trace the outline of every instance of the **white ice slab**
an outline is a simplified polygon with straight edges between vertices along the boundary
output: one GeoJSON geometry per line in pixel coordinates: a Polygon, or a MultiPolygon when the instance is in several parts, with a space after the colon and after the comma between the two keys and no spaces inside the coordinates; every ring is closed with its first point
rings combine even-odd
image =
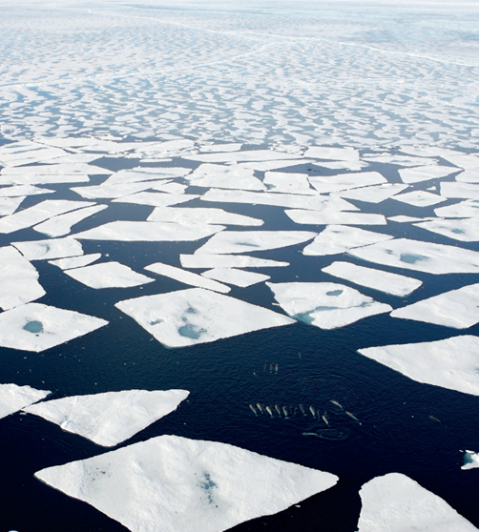
{"type": "Polygon", "coordinates": [[[169,179],[177,177],[182,177],[190,173],[191,169],[183,167],[135,167],[137,168],[120,170],[109,177],[104,183],[109,185],[118,184],[124,184],[149,181],[170,180],[169,179]]]}
{"type": "Polygon", "coordinates": [[[358,532],[473,532],[478,530],[475,526],[459,514],[441,498],[421,486],[415,481],[400,473],[390,473],[383,476],[374,478],[363,485],[360,491],[362,502],[362,507],[358,524],[358,532]]]}
{"type": "Polygon", "coordinates": [[[478,323],[479,319],[478,301],[479,299],[479,284],[473,284],[435,296],[395,310],[391,314],[392,317],[438,324],[444,326],[460,329],[470,327],[478,323]]]}
{"type": "Polygon", "coordinates": [[[404,215],[399,215],[395,216],[389,217],[387,219],[394,222],[399,223],[408,223],[426,221],[432,220],[432,217],[424,217],[426,218],[419,217],[415,217],[404,215]]]}
{"type": "Polygon", "coordinates": [[[419,191],[413,191],[402,194],[396,195],[391,199],[398,201],[411,205],[419,207],[425,207],[435,205],[445,201],[445,197],[440,196],[426,191],[421,190],[419,191]]]}
{"type": "Polygon", "coordinates": [[[464,335],[437,341],[384,346],[359,349],[359,353],[384,365],[418,382],[430,384],[472,395],[479,395],[478,373],[479,369],[478,355],[479,349],[479,338],[475,336],[464,335]]]}
{"type": "Polygon", "coordinates": [[[270,276],[263,274],[241,270],[234,268],[216,268],[202,273],[201,275],[225,283],[244,288],[268,280],[270,276]]]}
{"type": "Polygon", "coordinates": [[[29,303],[0,314],[0,346],[22,350],[40,352],[91,332],[107,324],[105,320],[91,316],[38,303],[29,303]]]}
{"type": "Polygon", "coordinates": [[[479,188],[478,184],[472,183],[464,183],[455,181],[453,182],[444,182],[440,183],[440,194],[446,198],[470,198],[478,200],[479,196],[479,188]]]}
{"type": "Polygon", "coordinates": [[[210,153],[229,152],[236,151],[240,150],[243,144],[241,143],[228,143],[224,144],[205,145],[201,147],[199,151],[202,153],[210,153]]]}
{"type": "Polygon", "coordinates": [[[313,255],[318,256],[333,255],[343,253],[349,249],[367,245],[392,239],[391,235],[369,231],[353,227],[338,225],[329,225],[309,244],[303,249],[302,253],[306,255],[313,255]]]}
{"type": "Polygon", "coordinates": [[[422,285],[422,282],[416,279],[371,268],[363,267],[349,262],[337,261],[321,270],[331,275],[344,279],[356,284],[401,297],[405,297],[422,285]]]}
{"type": "Polygon", "coordinates": [[[388,305],[377,302],[354,289],[337,283],[293,282],[285,283],[266,283],[272,291],[277,301],[287,314],[298,320],[323,329],[331,329],[348,325],[366,317],[388,312],[393,309],[388,305]]]}
{"type": "Polygon", "coordinates": [[[353,162],[361,160],[360,159],[359,151],[352,148],[338,148],[328,147],[312,146],[305,152],[304,156],[322,160],[324,159],[328,160],[351,161],[353,162]]]}
{"type": "Polygon", "coordinates": [[[283,160],[295,159],[299,155],[273,151],[271,150],[262,149],[258,150],[250,150],[230,152],[226,152],[202,154],[190,154],[183,156],[184,159],[188,159],[205,163],[235,163],[243,161],[260,161],[283,160]]]}
{"type": "Polygon", "coordinates": [[[282,248],[303,243],[314,238],[318,233],[303,231],[224,231],[213,236],[205,244],[195,251],[195,254],[225,254],[244,253],[282,248]]]}
{"type": "Polygon", "coordinates": [[[41,233],[49,235],[51,237],[57,237],[69,234],[73,226],[83,220],[107,208],[107,205],[92,205],[94,206],[88,207],[64,214],[53,217],[33,227],[34,230],[41,233]]]}
{"type": "Polygon", "coordinates": [[[409,184],[445,177],[453,173],[458,172],[458,169],[451,167],[431,165],[421,166],[410,168],[401,169],[398,171],[403,182],[409,184]]]}
{"type": "Polygon", "coordinates": [[[327,209],[318,212],[314,211],[291,209],[285,211],[286,215],[296,223],[306,225],[386,225],[386,220],[384,216],[380,214],[357,212],[346,212],[327,209]]]}
{"type": "Polygon", "coordinates": [[[13,214],[15,212],[26,197],[27,196],[20,196],[16,197],[0,197],[0,216],[4,216],[13,214]]]}
{"type": "MultiPolygon", "coordinates": [[[[97,186],[91,186],[73,187],[70,189],[83,197],[89,199],[107,198],[110,199],[122,199],[129,196],[146,190],[151,188],[156,184],[161,182],[157,180],[155,181],[144,181],[128,183],[103,183],[97,186]]],[[[160,193],[155,193],[158,195],[163,195],[160,193]]],[[[187,202],[187,199],[182,200],[187,202]]]]}
{"type": "Polygon", "coordinates": [[[17,242],[12,242],[12,245],[16,247],[28,260],[41,260],[61,258],[71,257],[81,255],[84,253],[80,242],[70,237],[66,237],[64,238],[17,242]]]}
{"type": "MultiPolygon", "coordinates": [[[[34,186],[30,185],[13,185],[0,188],[0,198],[7,197],[27,196],[40,195],[53,193],[56,191],[48,189],[34,186]]],[[[0,184],[3,184],[3,180],[0,176],[0,184]]]]}
{"type": "Polygon", "coordinates": [[[18,142],[4,145],[0,147],[0,163],[6,166],[18,166],[35,163],[61,156],[67,154],[63,149],[48,147],[29,140],[18,142]]]}
{"type": "Polygon", "coordinates": [[[3,217],[0,221],[0,233],[10,233],[33,226],[56,215],[66,213],[84,207],[95,205],[91,202],[62,200],[45,200],[33,206],[17,212],[11,215],[3,217]]]}
{"type": "Polygon", "coordinates": [[[314,166],[322,168],[327,168],[331,170],[342,170],[359,171],[365,167],[369,164],[361,161],[323,161],[325,162],[318,163],[318,162],[313,165],[314,166]]]}
{"type": "Polygon", "coordinates": [[[441,157],[451,163],[460,168],[467,170],[477,170],[478,173],[479,165],[479,159],[478,154],[466,154],[459,152],[456,153],[452,151],[450,154],[445,152],[441,154],[441,157]]]}
{"type": "Polygon", "coordinates": [[[479,173],[478,169],[470,169],[463,171],[458,174],[454,177],[457,182],[470,183],[479,183],[479,173]]]}
{"type": "Polygon", "coordinates": [[[293,159],[289,160],[281,160],[259,161],[255,161],[239,163],[237,167],[247,168],[263,172],[274,170],[284,169],[299,165],[308,164],[313,161],[310,159],[293,159]]]}
{"type": "Polygon", "coordinates": [[[189,392],[184,390],[157,390],[153,391],[141,390],[122,390],[124,391],[100,393],[92,395],[72,396],[48,401],[24,408],[25,412],[39,416],[58,425],[64,430],[81,436],[103,446],[114,446],[128,439],[151,424],[174,411],[182,401],[188,397],[189,392]]]}
{"type": "Polygon", "coordinates": [[[310,187],[310,183],[308,180],[308,175],[299,173],[289,173],[274,171],[265,172],[265,176],[263,182],[271,192],[275,192],[295,194],[312,195],[317,195],[318,193],[310,187]]]}
{"type": "Polygon", "coordinates": [[[196,169],[186,178],[190,185],[209,188],[213,187],[223,189],[235,189],[257,191],[262,191],[266,189],[261,180],[254,176],[254,170],[239,167],[235,165],[227,166],[206,163],[201,165],[196,169]]]}
{"type": "Polygon", "coordinates": [[[466,470],[470,469],[479,468],[479,455],[473,451],[468,450],[464,450],[464,461],[462,467],[461,465],[461,469],[466,470]]]}
{"type": "Polygon", "coordinates": [[[201,226],[186,226],[178,223],[170,222],[128,221],[119,220],[105,224],[83,232],[75,234],[75,238],[90,240],[140,241],[194,241],[204,238],[224,229],[224,226],[219,225],[201,226]]]}
{"type": "Polygon", "coordinates": [[[444,220],[439,219],[413,224],[434,233],[443,235],[455,240],[467,242],[478,242],[479,238],[479,220],[477,215],[473,218],[453,219],[444,220]]]}
{"type": "Polygon", "coordinates": [[[100,253],[89,254],[61,259],[49,261],[48,262],[53,265],[58,267],[63,270],[71,269],[86,266],[90,264],[99,259],[103,255],[100,253]]]}
{"type": "Polygon", "coordinates": [[[478,273],[478,253],[470,250],[429,242],[406,239],[395,239],[389,241],[351,250],[348,253],[361,259],[398,268],[402,268],[434,274],[459,273],[478,273]]]}
{"type": "Polygon", "coordinates": [[[309,176],[309,181],[316,190],[321,193],[327,193],[348,190],[373,185],[388,184],[387,179],[379,173],[374,171],[365,172],[338,174],[330,176],[309,176]]]}
{"type": "Polygon", "coordinates": [[[276,261],[267,259],[263,259],[242,255],[213,255],[193,254],[195,255],[180,254],[180,261],[183,267],[194,269],[219,268],[254,268],[277,267],[282,267],[289,266],[289,262],[276,261]]]}
{"type": "Polygon", "coordinates": [[[223,284],[213,280],[207,279],[200,275],[178,268],[165,264],[157,262],[158,263],[151,264],[145,267],[146,270],[177,280],[182,283],[223,293],[227,293],[230,292],[230,288],[223,284]]]}
{"type": "Polygon", "coordinates": [[[332,487],[338,479],[335,475],[267,457],[224,443],[189,439],[166,435],[132,445],[88,459],[48,468],[36,473],[37,478],[72,497],[85,501],[134,532],[161,530],[165,532],[221,532],[243,522],[264,515],[274,514],[302,500],[332,487]]]}
{"type": "Polygon", "coordinates": [[[10,309],[38,299],[46,293],[38,281],[38,273],[34,266],[16,249],[10,246],[0,247],[0,307],[4,310],[10,309]]]}
{"type": "Polygon", "coordinates": [[[44,184],[80,183],[90,182],[87,173],[72,172],[59,172],[55,165],[40,166],[13,168],[5,168],[0,171],[0,177],[3,184],[30,186],[44,184]]]}
{"type": "Polygon", "coordinates": [[[148,191],[150,192],[142,192],[115,199],[112,202],[125,203],[129,203],[159,207],[165,207],[185,203],[200,196],[197,195],[180,193],[182,194],[176,194],[148,191]]]}
{"type": "Polygon", "coordinates": [[[158,208],[154,209],[147,219],[148,221],[167,222],[175,222],[187,225],[196,225],[219,224],[249,226],[259,226],[263,225],[264,221],[260,219],[229,212],[221,209],[211,208],[166,208],[158,208]]]}
{"type": "Polygon", "coordinates": [[[469,200],[465,200],[455,204],[441,207],[434,209],[434,213],[439,217],[448,218],[469,218],[478,217],[479,213],[479,205],[478,200],[471,199],[469,200]]]}
{"type": "Polygon", "coordinates": [[[74,279],[89,287],[97,289],[119,287],[123,288],[138,286],[155,281],[150,277],[137,273],[127,266],[115,261],[100,263],[83,267],[78,267],[74,269],[66,270],[65,273],[74,279]]]}
{"type": "Polygon", "coordinates": [[[386,184],[357,188],[350,190],[338,192],[338,195],[344,198],[362,201],[376,204],[394,196],[409,187],[408,185],[386,183],[386,184]]]}
{"type": "Polygon", "coordinates": [[[436,159],[423,157],[408,156],[395,154],[384,153],[382,154],[366,154],[362,155],[362,159],[371,162],[376,162],[392,164],[406,167],[415,166],[436,165],[437,163],[436,159]]]}
{"type": "Polygon", "coordinates": [[[0,384],[0,419],[20,410],[25,407],[43,399],[51,393],[51,391],[35,389],[27,385],[21,386],[12,383],[10,384],[0,384]]]}
{"type": "Polygon", "coordinates": [[[165,184],[160,185],[156,185],[152,187],[152,191],[156,191],[171,194],[184,194],[188,186],[180,183],[166,181],[165,184]]]}
{"type": "Polygon", "coordinates": [[[168,347],[181,347],[214,341],[219,339],[231,337],[258,330],[291,324],[293,320],[264,308],[244,302],[228,296],[219,294],[199,288],[194,288],[185,290],[127,300],[116,303],[115,306],[131,317],[151,334],[160,342],[168,347]]]}

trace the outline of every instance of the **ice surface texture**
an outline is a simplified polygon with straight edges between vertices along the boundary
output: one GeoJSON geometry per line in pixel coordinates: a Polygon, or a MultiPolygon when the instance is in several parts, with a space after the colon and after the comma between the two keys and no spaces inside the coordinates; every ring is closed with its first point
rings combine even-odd
{"type": "Polygon", "coordinates": [[[18,386],[17,384],[0,384],[0,419],[20,410],[24,407],[43,399],[51,393],[50,391],[35,389],[29,386],[18,386]]]}

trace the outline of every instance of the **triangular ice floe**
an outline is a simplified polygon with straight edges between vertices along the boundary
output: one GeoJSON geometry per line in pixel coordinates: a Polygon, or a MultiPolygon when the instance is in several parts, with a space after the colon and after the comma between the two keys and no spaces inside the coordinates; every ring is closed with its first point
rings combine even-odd
{"type": "Polygon", "coordinates": [[[0,384],[0,419],[9,415],[48,396],[52,392],[45,390],[41,390],[35,389],[27,385],[21,386],[11,383],[9,384],[0,384]]]}

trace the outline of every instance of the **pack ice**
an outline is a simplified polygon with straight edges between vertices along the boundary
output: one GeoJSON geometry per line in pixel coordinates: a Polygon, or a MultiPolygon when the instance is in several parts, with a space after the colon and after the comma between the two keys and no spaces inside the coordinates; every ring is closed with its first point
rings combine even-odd
{"type": "Polygon", "coordinates": [[[160,529],[165,532],[220,532],[257,517],[274,514],[306,498],[333,487],[338,479],[335,475],[267,457],[224,443],[188,439],[176,436],[164,435],[91,458],[41,470],[35,474],[38,479],[72,497],[85,501],[134,532],[149,532],[160,529]]]}
{"type": "Polygon", "coordinates": [[[39,416],[58,425],[64,430],[81,436],[103,446],[114,446],[128,439],[151,424],[174,411],[182,401],[188,397],[189,392],[184,390],[157,390],[153,391],[143,390],[122,390],[124,391],[100,393],[92,395],[72,396],[48,401],[24,408],[25,412],[39,416]]]}
{"type": "Polygon", "coordinates": [[[50,394],[51,392],[47,390],[41,390],[35,389],[27,385],[21,386],[11,383],[7,384],[0,384],[0,419],[20,410],[24,407],[41,400],[50,394]]]}
{"type": "Polygon", "coordinates": [[[74,279],[89,287],[97,289],[119,287],[133,287],[148,283],[154,282],[154,279],[134,271],[130,267],[115,261],[111,261],[82,267],[78,267],[70,270],[66,270],[65,273],[74,279]]]}
{"type": "Polygon", "coordinates": [[[358,532],[473,532],[478,530],[475,526],[459,514],[441,498],[421,486],[415,481],[400,473],[390,473],[381,477],[376,477],[362,486],[360,492],[362,507],[358,525],[358,532]]]}

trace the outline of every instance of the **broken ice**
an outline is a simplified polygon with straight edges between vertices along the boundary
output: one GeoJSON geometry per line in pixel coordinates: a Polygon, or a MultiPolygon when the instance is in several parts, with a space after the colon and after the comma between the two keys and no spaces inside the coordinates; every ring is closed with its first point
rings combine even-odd
{"type": "Polygon", "coordinates": [[[0,384],[0,419],[20,410],[25,407],[42,399],[49,395],[51,392],[47,390],[38,390],[26,385],[21,386],[12,383],[8,384],[0,384]]]}
{"type": "Polygon", "coordinates": [[[97,289],[120,287],[122,288],[139,286],[144,284],[154,282],[154,279],[134,271],[126,265],[114,261],[99,263],[83,267],[78,267],[66,270],[65,273],[74,279],[89,287],[97,289]]]}

